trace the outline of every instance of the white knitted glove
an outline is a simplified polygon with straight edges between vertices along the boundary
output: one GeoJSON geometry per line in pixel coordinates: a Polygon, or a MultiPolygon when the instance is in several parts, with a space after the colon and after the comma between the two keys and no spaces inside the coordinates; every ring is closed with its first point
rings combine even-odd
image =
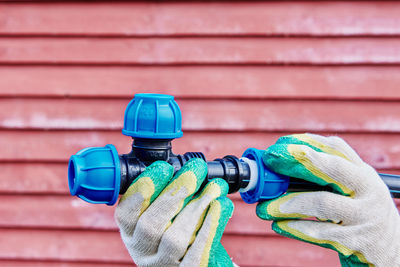
{"type": "Polygon", "coordinates": [[[226,197],[228,190],[228,185],[223,179],[215,179],[209,182],[202,191],[195,194],[207,175],[207,165],[202,159],[192,159],[185,164],[173,178],[173,167],[165,162],[155,162],[150,166],[135,180],[121,199],[116,209],[115,215],[116,221],[120,229],[122,239],[132,258],[138,266],[191,266],[234,266],[230,258],[220,242],[221,237],[227,223],[233,212],[233,203],[226,197]]]}
{"type": "Polygon", "coordinates": [[[400,266],[400,216],[386,186],[372,167],[363,162],[353,149],[339,137],[325,137],[308,134],[281,137],[276,144],[267,149],[263,159],[267,167],[274,171],[288,176],[302,179],[322,185],[327,185],[334,189],[335,193],[327,192],[307,192],[286,194],[277,199],[258,204],[257,213],[260,218],[274,221],[273,230],[282,235],[301,240],[338,251],[343,266],[380,266],[385,267],[400,266]],[[322,221],[316,220],[312,218],[317,218],[322,221]]]}

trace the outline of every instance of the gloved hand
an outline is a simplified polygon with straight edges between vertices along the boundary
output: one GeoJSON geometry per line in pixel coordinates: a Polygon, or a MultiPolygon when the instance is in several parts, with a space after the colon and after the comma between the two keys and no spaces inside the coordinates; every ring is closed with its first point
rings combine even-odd
{"type": "Polygon", "coordinates": [[[257,204],[257,214],[260,218],[274,221],[272,229],[279,234],[335,250],[339,253],[342,266],[400,266],[400,216],[386,186],[372,167],[363,162],[354,150],[344,141],[337,137],[325,137],[309,134],[302,134],[283,137],[278,140],[275,145],[268,148],[263,156],[263,160],[267,167],[278,173],[302,179],[333,188],[335,193],[329,192],[312,192],[290,193],[270,201],[257,204]],[[311,220],[316,217],[321,221],[311,220]]]}
{"type": "Polygon", "coordinates": [[[220,242],[221,237],[227,223],[233,212],[233,203],[226,197],[228,190],[228,185],[223,179],[215,179],[209,182],[201,192],[197,192],[207,174],[207,165],[202,159],[192,159],[185,164],[173,178],[173,167],[167,163],[159,161],[152,164],[138,177],[121,198],[115,212],[116,221],[120,229],[122,239],[134,262],[139,266],[234,266],[230,258],[220,242]]]}

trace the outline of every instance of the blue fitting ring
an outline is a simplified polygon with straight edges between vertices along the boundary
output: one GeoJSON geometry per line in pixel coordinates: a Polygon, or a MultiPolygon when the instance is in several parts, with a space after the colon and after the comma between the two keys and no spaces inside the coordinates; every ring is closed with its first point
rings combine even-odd
{"type": "Polygon", "coordinates": [[[253,148],[249,148],[244,152],[242,156],[254,161],[257,163],[258,173],[258,179],[255,188],[250,190],[246,192],[241,192],[240,194],[242,198],[245,202],[250,204],[278,197],[286,192],[288,188],[290,178],[286,176],[275,173],[268,169],[264,164],[262,158],[263,153],[264,155],[264,150],[261,150],[253,148]]]}
{"type": "Polygon", "coordinates": [[[71,195],[76,195],[80,198],[90,203],[113,205],[118,199],[120,188],[120,166],[119,157],[116,149],[113,145],[109,144],[104,147],[93,147],[83,149],[74,155],[70,157],[68,169],[68,175],[69,187],[71,195]]]}

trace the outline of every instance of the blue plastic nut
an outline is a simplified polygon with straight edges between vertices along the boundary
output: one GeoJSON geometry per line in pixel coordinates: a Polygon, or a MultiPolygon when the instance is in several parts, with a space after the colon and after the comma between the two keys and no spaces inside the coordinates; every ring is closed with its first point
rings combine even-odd
{"type": "Polygon", "coordinates": [[[112,205],[117,201],[120,188],[120,166],[118,154],[116,148],[112,145],[109,144],[104,147],[92,147],[81,150],[69,159],[68,174],[69,187],[71,195],[76,195],[80,198],[90,203],[112,205]]]}
{"type": "Polygon", "coordinates": [[[172,139],[181,137],[183,133],[181,129],[182,119],[180,109],[173,96],[158,94],[136,94],[132,100],[128,105],[125,112],[124,121],[124,126],[122,132],[125,135],[137,138],[164,139],[172,139]]]}
{"type": "Polygon", "coordinates": [[[240,193],[242,198],[245,202],[250,204],[266,200],[275,198],[283,194],[287,191],[289,183],[290,178],[286,176],[275,173],[270,170],[263,164],[262,156],[265,150],[261,150],[253,148],[249,148],[244,152],[242,156],[252,160],[256,161],[258,170],[258,179],[257,184],[254,189],[244,192],[240,193]]]}

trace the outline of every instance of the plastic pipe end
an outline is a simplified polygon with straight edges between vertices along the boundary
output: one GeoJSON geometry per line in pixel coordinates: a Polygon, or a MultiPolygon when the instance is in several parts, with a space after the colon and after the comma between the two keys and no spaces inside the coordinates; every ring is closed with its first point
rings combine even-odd
{"type": "Polygon", "coordinates": [[[104,147],[99,147],[85,148],[74,155],[70,157],[68,168],[68,175],[69,187],[71,195],[76,196],[90,203],[113,205],[117,201],[120,189],[120,168],[119,157],[117,151],[113,145],[107,145],[104,147]]]}
{"type": "Polygon", "coordinates": [[[124,126],[122,130],[122,134],[135,138],[158,139],[172,139],[181,137],[183,133],[181,129],[182,120],[181,111],[173,96],[161,94],[136,94],[126,108],[124,118],[124,126]]]}

